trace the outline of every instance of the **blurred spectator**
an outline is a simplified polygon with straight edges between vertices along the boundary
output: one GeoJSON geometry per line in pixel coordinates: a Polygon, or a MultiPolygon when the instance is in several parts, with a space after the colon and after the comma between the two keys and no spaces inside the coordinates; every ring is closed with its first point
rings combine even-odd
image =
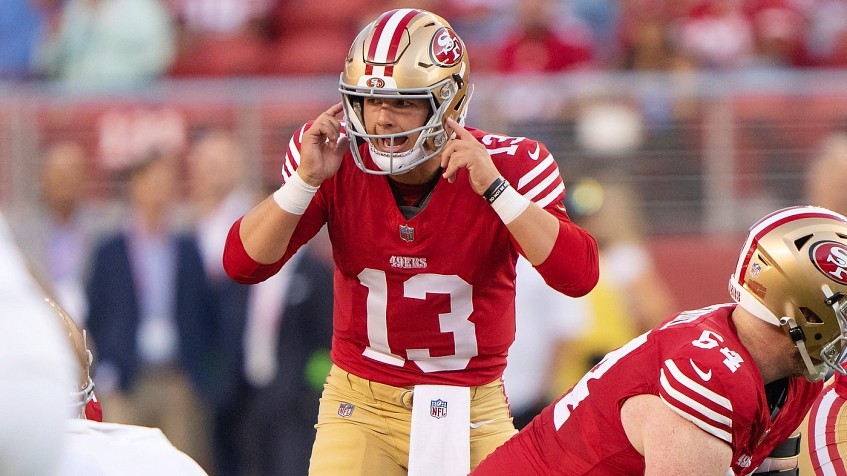
{"type": "Polygon", "coordinates": [[[808,65],[809,61],[806,54],[804,40],[804,33],[805,21],[796,3],[791,0],[749,0],[744,4],[746,13],[750,20],[754,35],[755,51],[754,66],[763,67],[787,67],[808,65]]]}
{"type": "Polygon", "coordinates": [[[742,0],[703,0],[695,3],[688,13],[677,20],[672,34],[682,53],[694,59],[699,67],[707,69],[731,69],[745,66],[751,62],[755,54],[754,31],[750,21],[743,10],[742,0]]]}
{"type": "Polygon", "coordinates": [[[810,163],[806,173],[805,192],[808,204],[827,208],[842,214],[847,213],[847,191],[842,180],[847,175],[847,133],[839,132],[830,135],[825,139],[816,155],[810,163]]]}
{"type": "Polygon", "coordinates": [[[174,445],[194,458],[205,468],[209,467],[209,425],[208,404],[217,392],[215,377],[215,323],[210,323],[209,290],[197,241],[193,234],[178,234],[168,220],[176,198],[177,170],[173,156],[151,153],[126,171],[129,205],[120,231],[101,240],[94,251],[87,291],[89,310],[87,325],[99,358],[95,378],[107,421],[160,428],[174,445]]]}
{"type": "Polygon", "coordinates": [[[813,66],[826,67],[837,67],[842,68],[847,67],[847,3],[842,0],[809,0],[804,12],[807,18],[808,23],[805,29],[805,41],[810,61],[813,66]]]}
{"type": "Polygon", "coordinates": [[[384,2],[375,2],[371,0],[346,0],[342,2],[319,2],[308,0],[289,0],[277,2],[271,14],[271,30],[273,34],[273,42],[265,67],[266,73],[288,75],[331,74],[336,75],[340,72],[339,65],[343,65],[350,45],[362,27],[362,17],[384,2]]]}
{"type": "Polygon", "coordinates": [[[28,79],[34,76],[33,60],[45,29],[45,19],[38,7],[35,0],[4,0],[3,8],[0,8],[0,79],[28,79]]]}
{"type": "Polygon", "coordinates": [[[517,23],[505,35],[505,39],[500,46],[497,71],[508,73],[550,73],[576,69],[590,65],[593,57],[590,33],[588,29],[573,22],[565,27],[559,23],[560,17],[556,15],[555,0],[524,0],[517,4],[517,23]]]}
{"type": "Polygon", "coordinates": [[[665,70],[678,53],[677,48],[673,40],[669,26],[684,10],[685,2],[675,2],[668,0],[625,0],[620,3],[619,25],[616,32],[618,47],[617,56],[612,57],[613,61],[604,65],[610,68],[621,68],[627,70],[665,70]]]}
{"type": "Polygon", "coordinates": [[[549,288],[539,273],[522,257],[517,263],[516,294],[516,329],[515,340],[510,348],[504,375],[504,384],[515,427],[520,430],[545,407],[557,393],[553,378],[556,363],[562,350],[560,346],[574,340],[587,330],[589,323],[584,317],[589,315],[590,311],[583,298],[577,299],[566,296],[549,288]]]}
{"type": "Polygon", "coordinates": [[[21,239],[22,247],[39,276],[46,280],[57,302],[80,319],[85,317],[87,309],[84,287],[87,271],[88,259],[95,240],[112,226],[114,219],[107,216],[104,209],[89,202],[88,169],[91,163],[88,154],[79,143],[67,140],[58,142],[49,146],[44,153],[41,168],[40,186],[41,202],[39,208],[27,211],[25,219],[16,220],[15,229],[21,239]]]}
{"type": "Polygon", "coordinates": [[[61,23],[56,34],[46,39],[41,66],[48,76],[62,80],[72,87],[94,88],[105,87],[110,88],[136,86],[160,77],[171,64],[175,51],[174,27],[170,16],[159,0],[67,0],[62,11],[61,23]]]}
{"type": "Polygon", "coordinates": [[[214,464],[214,474],[221,476],[237,475],[243,462],[238,439],[245,415],[242,341],[246,321],[249,287],[235,283],[226,276],[222,263],[223,249],[229,225],[253,206],[258,199],[244,185],[245,154],[232,135],[222,130],[213,130],[203,134],[192,144],[187,156],[189,176],[190,201],[194,216],[195,230],[211,292],[209,299],[209,314],[206,318],[207,325],[216,325],[215,335],[219,337],[215,344],[216,372],[216,398],[211,402],[213,415],[212,435],[214,464]]]}
{"type": "Polygon", "coordinates": [[[169,8],[177,22],[178,52],[170,71],[172,76],[241,76],[261,73],[266,56],[269,52],[271,34],[268,15],[278,0],[166,0],[169,8]]]}
{"type": "Polygon", "coordinates": [[[620,0],[572,0],[563,3],[569,3],[572,14],[590,29],[592,41],[594,57],[596,64],[610,66],[614,65],[615,56],[618,52],[617,48],[618,32],[620,24],[622,6],[620,0]]]}

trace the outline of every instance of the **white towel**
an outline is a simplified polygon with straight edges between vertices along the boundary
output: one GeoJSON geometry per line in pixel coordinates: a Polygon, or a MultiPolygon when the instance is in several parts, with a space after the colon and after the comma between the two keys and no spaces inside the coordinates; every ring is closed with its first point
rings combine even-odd
{"type": "Polygon", "coordinates": [[[414,387],[411,429],[409,463],[409,476],[466,476],[470,471],[470,388],[464,387],[437,385],[418,385],[414,387]]]}

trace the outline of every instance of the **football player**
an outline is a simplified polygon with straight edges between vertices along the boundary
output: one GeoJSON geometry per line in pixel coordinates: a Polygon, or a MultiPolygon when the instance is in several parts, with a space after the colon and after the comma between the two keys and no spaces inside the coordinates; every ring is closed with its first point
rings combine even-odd
{"type": "Polygon", "coordinates": [[[807,436],[801,450],[801,474],[830,475],[847,475],[847,462],[844,457],[847,452],[847,424],[844,419],[847,409],[847,375],[835,373],[813,406],[808,415],[806,425],[800,427],[807,436]]]}
{"type": "Polygon", "coordinates": [[[519,252],[533,264],[550,286],[572,297],[588,293],[598,280],[597,244],[589,234],[571,222],[562,204],[565,192],[555,159],[541,142],[523,137],[510,137],[464,126],[471,91],[469,56],[461,39],[445,19],[424,10],[402,9],[385,12],[363,29],[351,45],[340,80],[341,101],[293,134],[282,168],[283,186],[232,226],[224,253],[224,266],[231,277],[241,283],[257,283],[272,275],[326,224],[336,265],[332,366],[321,400],[310,475],[339,475],[465,474],[487,454],[515,433],[500,380],[514,333],[515,265],[519,252]]]}
{"type": "Polygon", "coordinates": [[[799,443],[796,429],[820,392],[823,378],[831,368],[843,372],[847,345],[847,218],[820,207],[792,207],[774,212],[757,222],[750,230],[728,287],[734,302],[680,313],[607,355],[567,393],[548,407],[517,435],[494,452],[472,472],[473,476],[510,475],[613,475],[652,474],[696,475],[797,474],[799,443]]]}
{"type": "Polygon", "coordinates": [[[59,464],[58,476],[71,476],[81,474],[115,475],[126,476],[141,475],[206,476],[206,472],[187,455],[173,446],[159,429],[130,425],[102,422],[102,413],[94,393],[94,384],[90,376],[90,368],[94,357],[87,346],[85,337],[67,311],[50,299],[46,299],[58,317],[75,353],[79,378],[78,385],[70,393],[72,397],[71,401],[76,417],[68,421],[65,441],[59,464]]]}
{"type": "Polygon", "coordinates": [[[73,385],[74,377],[71,349],[62,335],[60,327],[51,314],[49,307],[43,300],[44,290],[30,273],[30,267],[14,239],[0,211],[0,263],[3,271],[0,275],[0,332],[7,340],[0,348],[0,386],[3,390],[0,402],[4,409],[0,414],[0,474],[5,476],[46,475],[54,473],[63,441],[64,425],[70,414],[66,390],[73,385]]]}

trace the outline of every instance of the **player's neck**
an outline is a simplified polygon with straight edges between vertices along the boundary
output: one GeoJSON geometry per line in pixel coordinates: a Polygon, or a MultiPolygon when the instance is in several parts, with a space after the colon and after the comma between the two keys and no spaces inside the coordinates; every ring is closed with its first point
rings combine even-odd
{"type": "Polygon", "coordinates": [[[798,352],[781,328],[768,323],[747,312],[739,306],[733,313],[733,318],[740,340],[753,358],[766,385],[783,378],[798,375],[795,355],[798,352]]]}
{"type": "Polygon", "coordinates": [[[391,176],[390,178],[395,181],[403,184],[414,185],[422,185],[432,181],[436,174],[441,173],[440,164],[440,156],[436,156],[419,165],[408,172],[401,174],[391,176]]]}

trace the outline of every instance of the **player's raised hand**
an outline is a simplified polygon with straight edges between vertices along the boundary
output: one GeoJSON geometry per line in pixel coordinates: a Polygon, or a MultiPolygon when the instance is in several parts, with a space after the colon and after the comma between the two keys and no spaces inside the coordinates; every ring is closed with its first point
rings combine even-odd
{"type": "Polygon", "coordinates": [[[461,168],[467,168],[470,176],[470,185],[480,196],[500,174],[490,157],[485,147],[468,131],[452,118],[448,118],[446,122],[449,129],[455,132],[455,137],[449,141],[441,155],[441,166],[444,170],[443,175],[451,184],[455,182],[457,171],[461,168]]]}
{"type": "Polygon", "coordinates": [[[300,163],[298,169],[298,173],[304,181],[312,185],[319,185],[326,179],[334,175],[340,166],[343,157],[348,149],[348,137],[341,134],[341,124],[338,115],[343,110],[342,103],[337,103],[319,115],[304,133],[300,153],[300,163]]]}

